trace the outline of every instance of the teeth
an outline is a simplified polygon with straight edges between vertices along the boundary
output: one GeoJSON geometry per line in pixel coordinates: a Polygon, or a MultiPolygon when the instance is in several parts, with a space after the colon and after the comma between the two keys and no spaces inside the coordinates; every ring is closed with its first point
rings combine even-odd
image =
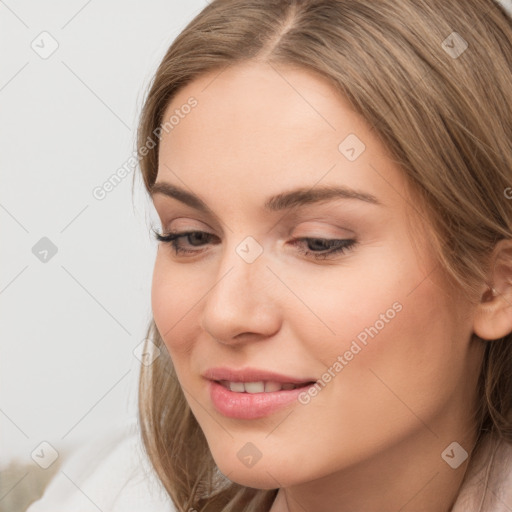
{"type": "Polygon", "coordinates": [[[264,392],[264,384],[261,380],[260,382],[247,382],[241,386],[245,386],[245,391],[248,393],[260,393],[264,392]]]}
{"type": "Polygon", "coordinates": [[[275,392],[283,390],[290,390],[295,389],[297,385],[290,383],[282,383],[271,381],[263,382],[265,381],[251,382],[239,382],[221,381],[221,384],[233,392],[244,393],[242,392],[251,393],[275,392]]]}
{"type": "Polygon", "coordinates": [[[229,382],[229,387],[230,391],[235,392],[243,392],[245,391],[244,384],[243,382],[229,382]]]}
{"type": "Polygon", "coordinates": [[[270,381],[265,383],[265,392],[273,392],[278,391],[282,389],[280,383],[270,381]]]}

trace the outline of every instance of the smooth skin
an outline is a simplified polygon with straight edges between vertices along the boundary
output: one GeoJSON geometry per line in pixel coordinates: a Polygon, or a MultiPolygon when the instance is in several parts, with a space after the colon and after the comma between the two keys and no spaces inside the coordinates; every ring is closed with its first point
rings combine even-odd
{"type": "MultiPolygon", "coordinates": [[[[194,253],[177,254],[169,243],[159,243],[151,291],[154,319],[171,356],[191,410],[199,422],[219,469],[233,481],[255,488],[280,488],[271,512],[319,511],[446,512],[454,501],[468,465],[468,459],[454,470],[440,456],[454,440],[470,454],[477,436],[472,418],[477,401],[476,388],[484,343],[471,340],[474,331],[484,338],[506,305],[490,302],[474,305],[451,285],[435,260],[424,226],[428,220],[415,209],[403,174],[371,130],[324,78],[304,69],[248,61],[200,77],[179,91],[166,110],[165,120],[193,95],[199,104],[161,139],[157,184],[172,184],[198,196],[209,208],[205,212],[159,192],[152,195],[161,224],[159,232],[198,230],[209,234],[179,239],[179,246],[194,253]],[[305,405],[298,402],[259,420],[227,419],[214,408],[202,373],[210,367],[258,368],[298,377],[320,379],[364,329],[374,325],[397,302],[403,308],[305,405]],[[300,187],[315,190],[330,185],[345,186],[376,197],[378,204],[343,196],[282,211],[268,211],[263,207],[268,198],[300,187]],[[314,259],[314,252],[326,252],[329,248],[297,238],[355,240],[353,247],[324,259],[314,259]],[[338,146],[352,133],[366,146],[355,160],[348,159],[338,146]],[[248,237],[252,237],[263,252],[250,264],[235,249],[248,237]],[[251,468],[243,464],[236,453],[250,441],[263,455],[251,468]]],[[[504,312],[503,330],[512,330],[511,314],[504,312]]]]}

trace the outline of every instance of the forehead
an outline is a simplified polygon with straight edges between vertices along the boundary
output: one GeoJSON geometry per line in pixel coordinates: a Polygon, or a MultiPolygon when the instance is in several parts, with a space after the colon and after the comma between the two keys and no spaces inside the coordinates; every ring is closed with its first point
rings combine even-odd
{"type": "Polygon", "coordinates": [[[264,63],[243,63],[201,76],[179,91],[165,112],[163,119],[167,119],[193,96],[198,101],[197,106],[176,125],[169,136],[163,142],[163,146],[170,144],[174,151],[186,148],[185,140],[201,140],[203,152],[216,147],[239,149],[237,156],[247,155],[250,150],[270,152],[276,157],[284,154],[289,159],[306,149],[304,145],[337,151],[337,142],[346,130],[359,133],[362,137],[366,128],[363,122],[326,80],[313,72],[302,69],[272,65],[264,63]]]}
{"type": "Polygon", "coordinates": [[[262,194],[278,193],[291,186],[304,186],[340,184],[359,189],[364,188],[369,193],[396,202],[401,196],[395,192],[405,187],[403,175],[389,160],[386,149],[374,135],[362,117],[358,115],[327,79],[311,71],[300,68],[263,63],[246,63],[231,66],[202,75],[180,90],[166,109],[163,122],[174,115],[173,129],[162,137],[159,154],[159,169],[157,181],[169,181],[177,184],[178,179],[204,195],[214,190],[217,196],[222,192],[233,201],[262,194]],[[182,109],[193,97],[198,104],[192,109],[182,109]]]}

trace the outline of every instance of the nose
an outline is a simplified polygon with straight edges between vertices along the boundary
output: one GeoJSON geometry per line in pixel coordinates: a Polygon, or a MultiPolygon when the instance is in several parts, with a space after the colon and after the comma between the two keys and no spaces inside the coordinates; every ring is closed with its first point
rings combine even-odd
{"type": "Polygon", "coordinates": [[[278,331],[280,325],[278,300],[273,292],[276,288],[275,277],[266,265],[266,260],[263,254],[251,263],[245,261],[232,249],[226,251],[210,288],[205,297],[200,315],[200,326],[221,344],[238,344],[266,339],[278,331]]]}

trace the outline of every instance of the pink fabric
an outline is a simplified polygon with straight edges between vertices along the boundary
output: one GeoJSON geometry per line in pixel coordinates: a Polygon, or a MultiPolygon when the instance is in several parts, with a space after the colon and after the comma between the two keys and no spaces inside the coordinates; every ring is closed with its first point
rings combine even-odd
{"type": "Polygon", "coordinates": [[[476,451],[471,460],[457,499],[450,512],[512,512],[512,445],[488,435],[482,440],[482,444],[476,451]]]}

